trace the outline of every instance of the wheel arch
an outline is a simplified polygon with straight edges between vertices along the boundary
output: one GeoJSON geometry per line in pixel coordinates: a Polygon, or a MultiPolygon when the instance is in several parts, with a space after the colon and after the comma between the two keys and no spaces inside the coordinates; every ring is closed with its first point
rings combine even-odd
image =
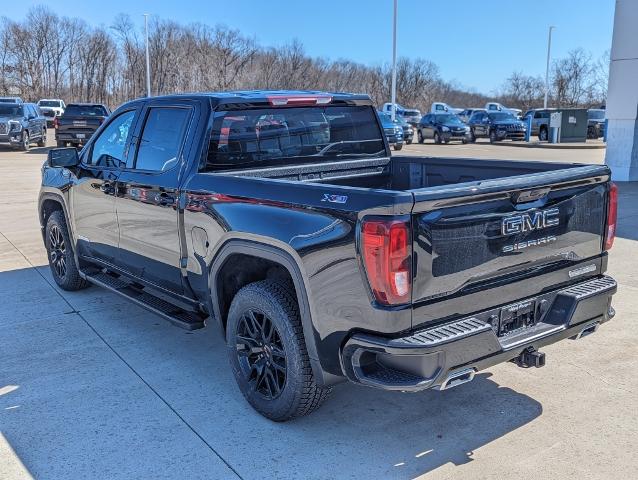
{"type": "Polygon", "coordinates": [[[310,302],[307,292],[307,283],[296,252],[290,252],[281,247],[252,240],[240,239],[230,239],[220,248],[210,266],[209,273],[210,310],[220,330],[225,334],[226,319],[231,300],[228,295],[229,291],[224,291],[224,274],[231,264],[231,270],[241,268],[248,261],[252,262],[252,268],[261,269],[260,274],[254,276],[249,273],[243,272],[243,278],[236,282],[230,290],[233,294],[246,284],[266,278],[272,278],[268,273],[275,269],[275,279],[280,275],[284,275],[283,280],[289,279],[294,289],[299,309],[305,343],[315,379],[319,385],[325,385],[327,376],[322,367],[318,356],[310,302]]]}
{"type": "Polygon", "coordinates": [[[49,217],[55,211],[62,211],[64,215],[70,234],[70,223],[68,214],[63,197],[61,195],[50,192],[47,192],[40,195],[38,203],[38,213],[41,227],[41,231],[44,239],[44,230],[49,217]]]}

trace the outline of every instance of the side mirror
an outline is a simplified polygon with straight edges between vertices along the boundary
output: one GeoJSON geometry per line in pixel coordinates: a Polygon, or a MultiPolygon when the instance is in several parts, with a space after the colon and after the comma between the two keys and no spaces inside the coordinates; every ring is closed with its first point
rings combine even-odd
{"type": "Polygon", "coordinates": [[[52,149],[48,151],[47,161],[50,167],[70,167],[79,165],[80,161],[77,149],[73,147],[67,148],[58,148],[52,149]]]}

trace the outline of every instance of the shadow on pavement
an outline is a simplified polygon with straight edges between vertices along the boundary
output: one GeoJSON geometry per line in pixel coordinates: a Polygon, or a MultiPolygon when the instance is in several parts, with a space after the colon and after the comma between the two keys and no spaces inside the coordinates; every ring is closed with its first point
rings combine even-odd
{"type": "MultiPolygon", "coordinates": [[[[63,479],[118,465],[115,477],[126,478],[141,472],[154,473],[176,469],[187,461],[190,474],[210,467],[211,447],[244,478],[261,478],[265,470],[270,478],[411,478],[449,463],[460,465],[471,461],[474,451],[539,417],[543,408],[536,400],[491,381],[489,373],[480,373],[471,383],[443,392],[428,391],[415,394],[382,391],[350,384],[338,385],[325,405],[312,415],[283,424],[273,423],[254,412],[239,393],[227,362],[225,345],[213,326],[193,333],[180,330],[123,299],[96,287],[73,293],[61,292],[72,308],[31,268],[0,273],[5,303],[0,313],[0,345],[12,345],[2,356],[4,384],[19,385],[20,389],[0,397],[0,422],[3,432],[26,467],[36,475],[46,470],[63,479]],[[183,442],[191,427],[206,443],[193,436],[190,440],[201,444],[196,456],[183,442]],[[135,461],[121,460],[129,452],[136,452],[135,461]],[[82,448],[90,443],[100,448],[82,448]]],[[[48,266],[37,269],[50,280],[48,266]]]]}

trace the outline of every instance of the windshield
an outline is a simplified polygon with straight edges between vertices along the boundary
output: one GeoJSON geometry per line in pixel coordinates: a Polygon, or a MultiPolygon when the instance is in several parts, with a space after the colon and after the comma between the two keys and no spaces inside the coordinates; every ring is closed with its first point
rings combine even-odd
{"type": "Polygon", "coordinates": [[[42,100],[38,102],[38,105],[41,107],[60,107],[60,101],[52,100],[42,100]]]}
{"type": "Polygon", "coordinates": [[[588,117],[589,119],[602,120],[605,118],[605,110],[589,110],[588,113],[588,117]]]}
{"type": "Polygon", "coordinates": [[[74,116],[107,116],[108,114],[106,110],[103,106],[99,105],[68,105],[63,115],[74,116]]]}
{"type": "Polygon", "coordinates": [[[19,105],[13,104],[0,104],[0,116],[4,116],[23,117],[23,107],[19,105]]]}
{"type": "Polygon", "coordinates": [[[489,113],[488,115],[491,121],[515,121],[516,119],[511,113],[503,112],[497,112],[493,113],[489,113]]]}
{"type": "Polygon", "coordinates": [[[463,123],[456,115],[450,114],[438,114],[434,116],[437,123],[448,124],[463,124],[463,123]]]}
{"type": "Polygon", "coordinates": [[[341,159],[364,157],[384,157],[386,153],[384,143],[372,108],[365,106],[331,106],[324,107],[272,108],[217,112],[214,117],[205,171],[217,171],[239,168],[326,162],[341,159]]]}

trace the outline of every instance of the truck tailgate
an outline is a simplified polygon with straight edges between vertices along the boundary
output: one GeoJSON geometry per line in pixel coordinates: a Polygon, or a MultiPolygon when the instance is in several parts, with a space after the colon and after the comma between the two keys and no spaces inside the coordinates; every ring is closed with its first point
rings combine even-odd
{"type": "Polygon", "coordinates": [[[414,266],[413,303],[417,306],[472,294],[472,304],[468,308],[474,311],[522,298],[522,294],[536,294],[556,286],[557,282],[579,281],[599,273],[605,227],[609,171],[603,166],[585,166],[545,173],[451,186],[414,190],[413,231],[414,266]],[[512,283],[535,276],[535,281],[527,282],[525,292],[511,288],[512,283]],[[475,293],[504,286],[501,295],[477,295],[475,293]],[[564,269],[561,276],[546,274],[564,269]]]}

